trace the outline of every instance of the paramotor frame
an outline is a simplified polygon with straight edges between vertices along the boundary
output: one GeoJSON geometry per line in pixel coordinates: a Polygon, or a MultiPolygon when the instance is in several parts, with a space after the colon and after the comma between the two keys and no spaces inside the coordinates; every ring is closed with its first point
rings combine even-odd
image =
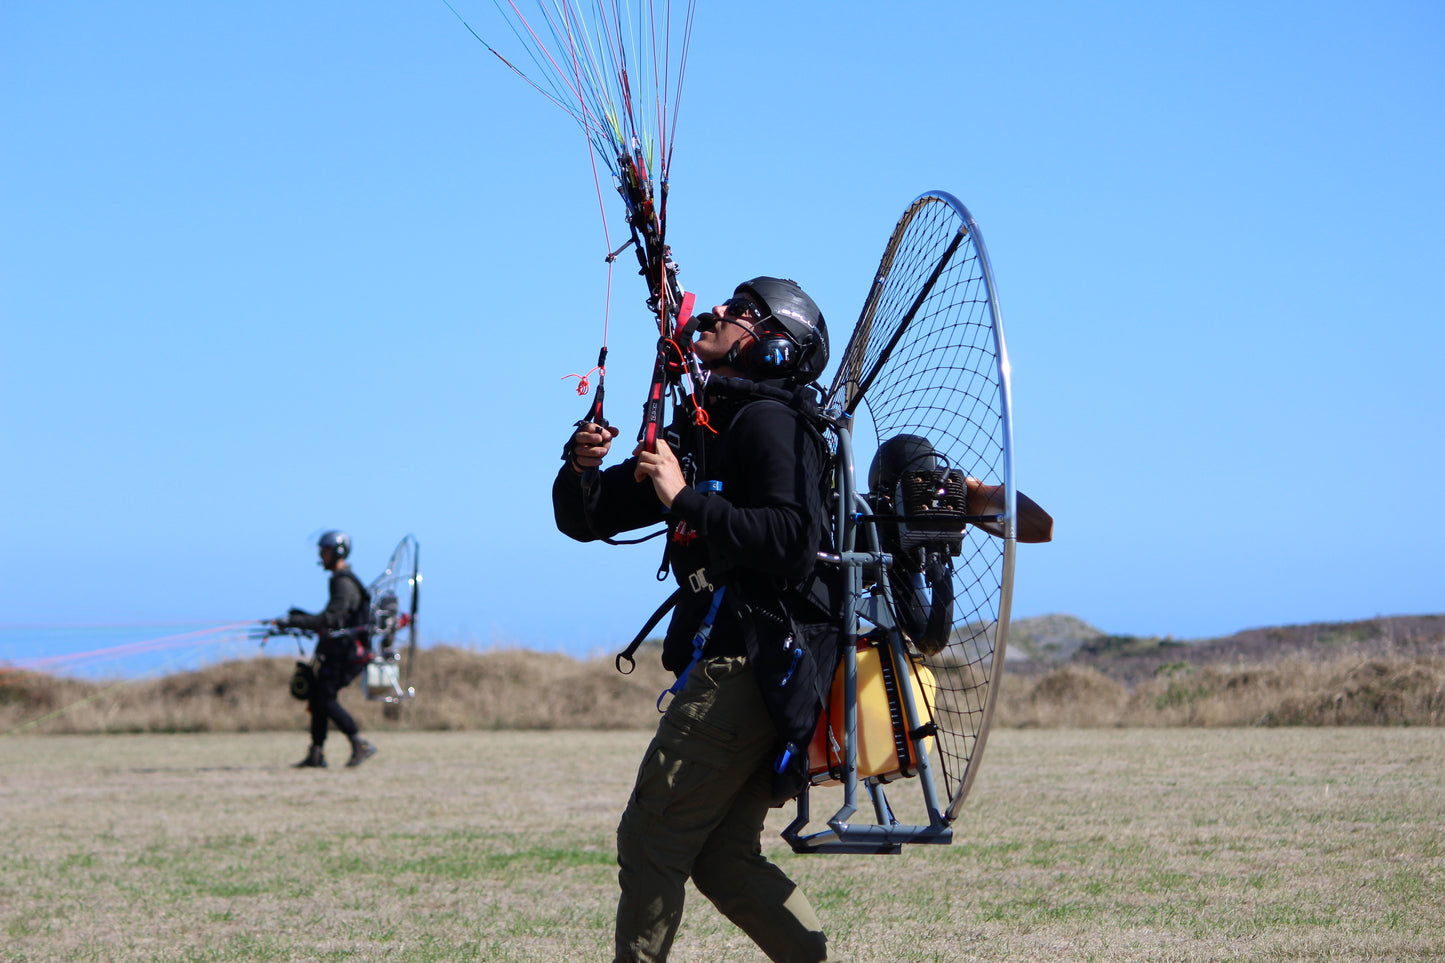
{"type": "Polygon", "coordinates": [[[372,658],[362,675],[362,687],[366,700],[386,703],[384,713],[391,717],[398,715],[402,703],[414,698],[413,674],[417,647],[417,619],[421,578],[419,566],[419,542],[409,533],[398,543],[385,569],[370,585],[372,658]],[[399,635],[404,629],[406,634],[404,642],[399,643],[399,635]],[[408,608],[402,610],[403,600],[408,608]]]}
{"type": "MultiPolygon", "coordinates": [[[[954,821],[973,783],[991,723],[1004,656],[1012,594],[1016,516],[1009,364],[992,272],[978,226],[964,205],[946,192],[920,194],[907,208],[892,234],[825,403],[834,452],[835,552],[819,557],[842,573],[844,603],[838,616],[843,639],[868,641],[887,650],[897,679],[890,694],[901,753],[912,757],[905,770],[860,777],[874,804],[875,824],[854,824],[859,788],[859,649],[845,644],[840,673],[842,695],[841,732],[820,729],[820,739],[834,742],[836,764],[814,765],[813,785],[841,782],[845,800],[823,830],[808,832],[809,790],[798,798],[796,819],[782,833],[796,852],[897,853],[904,843],[949,843],[954,821]],[[883,448],[892,439],[922,441],[928,457],[908,470],[915,489],[857,491],[854,434],[861,427],[883,448]],[[882,787],[893,778],[917,776],[928,818],[927,825],[902,825],[895,817],[882,787]],[[926,643],[906,612],[914,594],[943,615],[945,631],[926,643]]],[[[831,727],[832,712],[825,711],[821,727],[831,727]]]]}

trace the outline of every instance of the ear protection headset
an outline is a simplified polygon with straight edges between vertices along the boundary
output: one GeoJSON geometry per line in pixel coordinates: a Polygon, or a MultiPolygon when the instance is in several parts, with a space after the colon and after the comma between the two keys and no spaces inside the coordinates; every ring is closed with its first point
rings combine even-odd
{"type": "Polygon", "coordinates": [[[793,374],[797,367],[797,360],[803,350],[786,333],[768,329],[766,320],[755,323],[753,339],[744,344],[734,344],[722,360],[727,364],[758,378],[779,378],[793,374]]]}
{"type": "Polygon", "coordinates": [[[334,550],[338,559],[345,559],[350,555],[351,543],[348,535],[343,532],[333,530],[323,533],[318,542],[318,551],[323,549],[330,548],[334,550]]]}

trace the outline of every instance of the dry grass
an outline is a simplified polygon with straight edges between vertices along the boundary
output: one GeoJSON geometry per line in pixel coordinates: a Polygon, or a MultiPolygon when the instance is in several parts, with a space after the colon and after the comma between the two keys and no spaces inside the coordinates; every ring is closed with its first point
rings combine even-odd
{"type": "MultiPolygon", "coordinates": [[[[645,728],[656,724],[655,698],[673,679],[661,669],[655,650],[639,651],[636,671],[626,677],[615,671],[610,658],[582,662],[566,656],[522,650],[480,652],[440,645],[421,651],[413,684],[420,695],[397,720],[387,719],[381,703],[363,701],[358,681],[343,693],[342,700],[365,730],[465,730],[511,728],[645,728]]],[[[0,671],[0,733],[182,733],[304,730],[307,724],[306,705],[289,697],[288,684],[295,660],[282,658],[254,658],[148,680],[98,684],[26,672],[0,671]]]]}
{"type": "MultiPolygon", "coordinates": [[[[1003,727],[1445,725],[1445,655],[1424,652],[1406,653],[1380,645],[1329,649],[1322,654],[1208,664],[1166,663],[1133,685],[1088,665],[1069,663],[1047,672],[1027,675],[1010,668],[1002,678],[996,726],[1003,727]]],[[[397,721],[385,718],[380,703],[364,703],[356,683],[342,697],[368,731],[531,729],[634,729],[655,725],[654,699],[673,680],[660,668],[655,649],[639,651],[634,674],[618,675],[609,658],[582,662],[563,655],[511,649],[484,653],[441,645],[421,652],[414,684],[420,694],[397,721]]],[[[171,733],[297,731],[306,728],[306,709],[286,692],[293,660],[261,658],[220,664],[198,671],[110,686],[0,669],[0,733],[171,733]]]]}
{"type": "Polygon", "coordinates": [[[1292,656],[1267,662],[1200,665],[1181,662],[1162,665],[1153,677],[1131,688],[1090,666],[1066,665],[1036,679],[1004,675],[996,725],[1020,727],[1101,726],[1236,726],[1445,725],[1445,656],[1378,654],[1352,649],[1323,658],[1292,656]]]}
{"type": "MultiPolygon", "coordinates": [[[[616,891],[612,833],[648,732],[395,732],[377,736],[382,753],[360,770],[296,771],[286,766],[304,748],[301,734],[69,736],[0,739],[0,799],[8,834],[0,859],[0,957],[11,963],[54,961],[555,961],[608,958],[616,891]]],[[[1445,960],[1445,841],[1439,806],[1445,794],[1445,735],[1439,728],[1331,728],[1008,730],[996,732],[952,847],[911,847],[900,857],[793,856],[775,836],[789,812],[775,811],[765,844],[810,895],[843,958],[853,961],[1019,961],[1445,960]]],[[[683,963],[762,960],[754,948],[693,892],[674,960],[683,963]]]]}

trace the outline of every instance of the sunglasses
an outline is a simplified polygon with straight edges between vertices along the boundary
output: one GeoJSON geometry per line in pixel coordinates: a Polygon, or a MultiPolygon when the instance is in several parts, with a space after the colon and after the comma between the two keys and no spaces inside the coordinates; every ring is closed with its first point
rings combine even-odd
{"type": "Polygon", "coordinates": [[[734,296],[721,304],[722,314],[720,315],[709,312],[699,316],[696,331],[700,333],[714,330],[720,323],[727,322],[736,324],[740,321],[755,323],[765,318],[768,314],[752,300],[746,297],[734,296]]]}
{"type": "Polygon", "coordinates": [[[735,296],[722,303],[726,315],[743,320],[758,321],[764,319],[768,313],[752,299],[742,296],[735,296]]]}
{"type": "Polygon", "coordinates": [[[710,331],[726,320],[736,325],[738,321],[746,321],[755,324],[767,317],[767,313],[752,298],[735,297],[721,303],[722,315],[714,314],[710,311],[705,314],[698,315],[698,331],[710,331]]]}

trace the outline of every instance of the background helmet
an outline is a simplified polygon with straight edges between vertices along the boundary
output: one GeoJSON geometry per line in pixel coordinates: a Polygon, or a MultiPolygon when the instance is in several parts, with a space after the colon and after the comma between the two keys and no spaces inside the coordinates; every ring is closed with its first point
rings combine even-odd
{"type": "Polygon", "coordinates": [[[343,532],[334,530],[325,532],[318,541],[318,551],[329,548],[334,549],[337,559],[344,559],[348,557],[351,549],[351,542],[349,536],[343,532]]]}
{"type": "Polygon", "coordinates": [[[783,377],[804,384],[814,381],[824,372],[829,356],[828,334],[824,317],[816,303],[793,280],[762,276],[740,284],[735,291],[735,296],[744,296],[756,302],[764,313],[763,319],[755,324],[756,337],[744,350],[728,359],[750,375],[762,377],[783,377]]]}

